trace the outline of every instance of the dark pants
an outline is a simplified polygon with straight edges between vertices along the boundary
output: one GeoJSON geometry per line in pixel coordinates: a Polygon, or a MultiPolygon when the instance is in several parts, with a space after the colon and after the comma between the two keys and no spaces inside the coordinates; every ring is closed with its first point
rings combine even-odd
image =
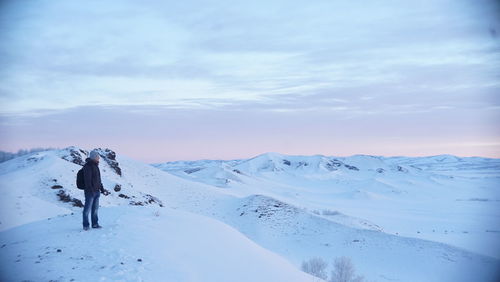
{"type": "Polygon", "coordinates": [[[89,227],[89,223],[88,218],[89,213],[91,210],[91,218],[92,226],[97,226],[98,224],[98,211],[99,203],[100,191],[96,192],[90,191],[85,190],[85,204],[83,210],[83,227],[89,227]]]}

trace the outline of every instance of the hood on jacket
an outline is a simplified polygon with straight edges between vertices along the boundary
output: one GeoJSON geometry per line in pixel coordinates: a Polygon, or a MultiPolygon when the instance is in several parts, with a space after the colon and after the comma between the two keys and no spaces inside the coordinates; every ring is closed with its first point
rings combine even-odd
{"type": "Polygon", "coordinates": [[[89,162],[97,164],[97,162],[96,161],[92,159],[87,157],[85,160],[86,163],[90,163],[89,162]]]}

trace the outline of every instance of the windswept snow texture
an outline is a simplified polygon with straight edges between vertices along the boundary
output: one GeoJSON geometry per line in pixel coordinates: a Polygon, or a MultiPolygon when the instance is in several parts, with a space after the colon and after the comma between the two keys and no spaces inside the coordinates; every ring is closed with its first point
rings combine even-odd
{"type": "Polygon", "coordinates": [[[476,158],[451,160],[444,167],[442,157],[418,158],[387,158],[368,156],[341,158],[318,156],[287,156],[274,153],[261,155],[249,160],[176,162],[152,166],[126,157],[107,149],[99,149],[102,159],[99,165],[105,190],[101,196],[100,223],[104,229],[81,231],[81,208],[78,202],[83,202],[83,192],[75,187],[75,176],[90,150],[71,147],[65,149],[39,152],[0,163],[0,247],[0,281],[98,281],[102,280],[137,281],[314,281],[312,277],[300,271],[301,261],[320,256],[328,262],[339,256],[350,256],[358,272],[369,281],[495,281],[500,262],[496,252],[499,236],[497,200],[498,160],[476,158]],[[489,243],[490,251],[481,244],[471,244],[477,239],[489,243]],[[461,175],[457,167],[468,172],[461,175]]]}

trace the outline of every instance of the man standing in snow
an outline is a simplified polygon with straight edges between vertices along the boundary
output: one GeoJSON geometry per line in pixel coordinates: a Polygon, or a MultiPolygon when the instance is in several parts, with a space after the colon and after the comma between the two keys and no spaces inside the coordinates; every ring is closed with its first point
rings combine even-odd
{"type": "Polygon", "coordinates": [[[98,211],[99,203],[100,191],[103,187],[101,182],[100,171],[98,166],[100,157],[98,151],[94,150],[90,152],[90,153],[83,168],[83,175],[85,187],[84,191],[85,195],[85,203],[83,211],[83,230],[89,230],[89,221],[88,219],[89,211],[91,211],[91,216],[92,228],[102,228],[98,223],[98,211]]]}

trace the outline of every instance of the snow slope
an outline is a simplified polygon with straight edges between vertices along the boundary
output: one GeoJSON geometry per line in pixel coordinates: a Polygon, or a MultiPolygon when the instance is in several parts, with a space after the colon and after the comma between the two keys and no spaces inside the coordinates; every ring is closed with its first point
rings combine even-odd
{"type": "Polygon", "coordinates": [[[180,166],[181,162],[177,162],[174,170],[172,163],[155,164],[155,166],[185,179],[214,185],[237,194],[241,197],[260,194],[284,201],[320,214],[325,213],[332,214],[329,219],[355,227],[366,227],[370,229],[382,230],[387,233],[435,241],[450,244],[483,254],[500,258],[500,191],[497,186],[500,181],[500,160],[484,158],[461,158],[448,155],[416,158],[400,157],[389,158],[374,156],[359,155],[348,157],[305,156],[291,156],[274,153],[268,153],[246,160],[237,160],[225,162],[213,162],[205,161],[185,163],[184,167],[180,166]]]}
{"type": "Polygon", "coordinates": [[[31,223],[0,233],[1,248],[0,257],[2,264],[0,276],[3,281],[166,281],[311,281],[311,277],[300,271],[287,261],[254,243],[233,228],[209,218],[168,208],[154,209],[139,207],[130,208],[121,206],[102,209],[101,217],[106,219],[106,226],[100,230],[83,231],[74,223],[80,220],[81,214],[67,214],[31,223]]]}
{"type": "MultiPolygon", "coordinates": [[[[445,244],[388,234],[377,224],[362,217],[354,217],[338,207],[314,210],[313,200],[331,200],[324,181],[343,183],[335,174],[347,176],[349,180],[369,183],[368,179],[349,173],[357,171],[372,175],[378,175],[374,165],[356,168],[343,160],[332,161],[321,156],[308,157],[318,162],[313,166],[301,164],[300,156],[290,161],[290,165],[269,164],[268,157],[258,160],[261,164],[246,164],[244,160],[229,162],[203,162],[218,171],[236,176],[221,188],[213,185],[212,180],[195,179],[192,172],[181,178],[144,163],[136,161],[108,150],[102,150],[100,166],[104,185],[108,193],[101,196],[100,222],[105,229],[81,233],[81,208],[74,205],[84,194],[74,186],[76,172],[87,151],[73,147],[64,149],[42,152],[0,163],[0,188],[6,197],[1,197],[0,234],[2,277],[6,281],[22,279],[71,281],[71,279],[93,281],[97,279],[159,281],[312,281],[299,271],[300,263],[313,256],[320,256],[329,261],[336,257],[344,255],[351,257],[360,273],[371,281],[469,281],[473,273],[483,281],[493,281],[500,260],[445,244]],[[302,165],[294,180],[283,172],[293,166],[302,165]],[[60,190],[69,198],[69,202],[59,201],[60,190]],[[91,246],[102,249],[102,254],[91,251],[91,246]],[[307,187],[292,186],[296,183],[310,183],[307,187]],[[219,272],[223,264],[227,273],[219,272]],[[241,274],[245,279],[234,279],[241,274]],[[317,173],[318,168],[327,175],[317,173]],[[65,266],[63,271],[58,265],[65,266]]],[[[399,169],[397,163],[384,165],[384,173],[401,174],[401,181],[408,178],[404,171],[418,175],[422,173],[419,169],[399,169]]],[[[338,186],[332,194],[351,203],[365,199],[348,190],[338,186]]],[[[377,186],[377,190],[370,199],[383,193],[392,194],[377,186]]],[[[178,174],[181,167],[194,165],[177,162],[178,174]]]]}
{"type": "Polygon", "coordinates": [[[231,208],[225,207],[221,220],[232,225],[263,247],[270,249],[298,264],[305,258],[320,257],[328,260],[335,256],[349,256],[354,262],[358,271],[367,277],[381,281],[491,281],[498,264],[498,260],[482,256],[473,255],[469,252],[446,245],[428,241],[392,235],[377,231],[353,228],[333,222],[326,218],[307,213],[302,210],[279,201],[263,196],[251,196],[234,202],[231,208]]]}

